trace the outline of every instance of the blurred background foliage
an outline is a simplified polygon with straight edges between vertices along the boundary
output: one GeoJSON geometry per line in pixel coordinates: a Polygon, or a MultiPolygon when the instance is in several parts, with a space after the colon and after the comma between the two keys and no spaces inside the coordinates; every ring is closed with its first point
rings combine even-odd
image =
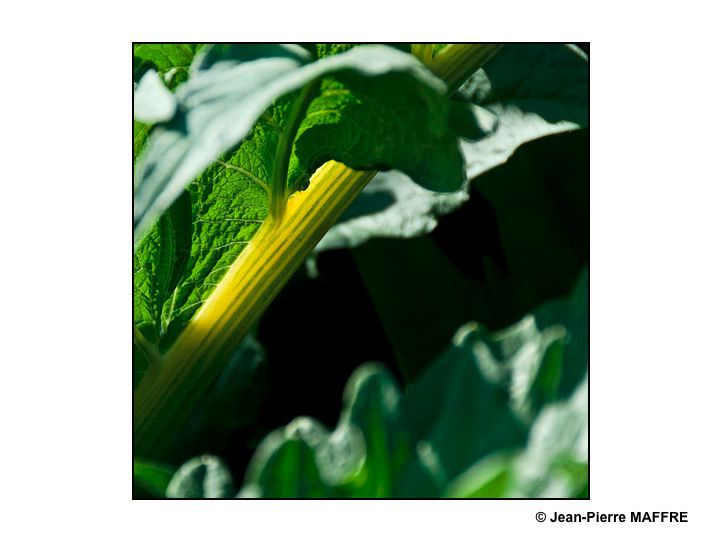
{"type": "MultiPolygon", "coordinates": [[[[135,462],[134,497],[588,497],[589,235],[589,128],[549,133],[518,144],[507,160],[471,175],[463,199],[432,213],[432,225],[419,227],[407,236],[357,232],[364,238],[348,242],[348,229],[321,249],[292,278],[233,357],[226,370],[164,463],[135,462]]],[[[342,222],[362,216],[404,212],[397,194],[371,191],[369,198],[350,209],[342,222]]]]}

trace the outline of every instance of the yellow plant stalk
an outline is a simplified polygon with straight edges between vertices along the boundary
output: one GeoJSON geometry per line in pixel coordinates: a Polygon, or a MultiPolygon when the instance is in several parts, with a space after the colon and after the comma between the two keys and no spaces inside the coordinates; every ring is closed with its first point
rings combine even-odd
{"type": "MultiPolygon", "coordinates": [[[[356,171],[338,162],[329,161],[315,172],[307,189],[290,197],[280,219],[267,219],[156,367],[145,375],[134,395],[134,454],[143,457],[157,457],[168,449],[192,412],[220,373],[229,355],[323,236],[373,177],[377,171],[356,171]]],[[[499,45],[450,45],[434,58],[426,54],[431,44],[419,50],[429,63],[429,68],[446,81],[451,89],[458,86],[466,75],[473,72],[495,53],[499,45]]]]}
{"type": "Polygon", "coordinates": [[[429,62],[428,66],[433,73],[447,83],[451,92],[458,88],[467,78],[495,55],[501,48],[502,44],[451,44],[439,51],[429,62]]]}
{"type": "Polygon", "coordinates": [[[432,62],[433,58],[433,44],[411,44],[411,53],[422,62],[428,66],[430,66],[432,62]]]}

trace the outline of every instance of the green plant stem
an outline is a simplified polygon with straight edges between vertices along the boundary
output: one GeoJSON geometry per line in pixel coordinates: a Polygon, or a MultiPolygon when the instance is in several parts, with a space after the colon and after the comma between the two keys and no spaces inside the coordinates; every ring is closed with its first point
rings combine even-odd
{"type": "Polygon", "coordinates": [[[292,152],[292,145],[300,125],[311,102],[315,96],[320,84],[320,79],[309,82],[302,88],[293,105],[288,124],[279,137],[277,149],[275,157],[271,182],[270,207],[270,214],[272,219],[278,223],[283,217],[287,198],[287,177],[290,159],[292,152]]]}
{"type": "MultiPolygon", "coordinates": [[[[356,171],[332,160],[319,168],[311,179],[308,189],[289,198],[276,219],[266,220],[248,245],[242,252],[164,357],[161,363],[145,375],[134,395],[134,451],[136,456],[147,458],[162,456],[174,442],[187,420],[222,370],[229,355],[326,232],[347,208],[377,172],[373,171],[356,171]]],[[[490,57],[487,46],[449,46],[451,53],[436,56],[430,67],[437,74],[443,74],[451,90],[462,83],[456,77],[475,69],[490,57]]],[[[302,119],[302,111],[314,90],[308,88],[306,96],[298,100],[298,118],[302,119]]],[[[288,153],[276,157],[287,168],[288,153]]],[[[300,121],[295,118],[290,123],[287,136],[297,131],[290,126],[300,121]]]]}

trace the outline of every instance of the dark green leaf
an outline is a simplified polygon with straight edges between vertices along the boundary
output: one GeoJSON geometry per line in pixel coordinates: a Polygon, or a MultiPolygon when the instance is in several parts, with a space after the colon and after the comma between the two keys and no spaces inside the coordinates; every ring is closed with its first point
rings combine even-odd
{"type": "Polygon", "coordinates": [[[507,160],[520,145],[528,141],[552,134],[588,126],[589,112],[589,73],[587,59],[582,51],[574,47],[557,44],[538,45],[513,44],[505,46],[480,70],[468,80],[458,92],[459,97],[484,108],[497,117],[497,127],[492,135],[475,142],[464,142],[462,146],[467,166],[468,178],[474,178],[507,160]]]}
{"type": "Polygon", "coordinates": [[[481,302],[476,297],[476,289],[448,260],[429,237],[421,237],[408,240],[377,240],[365,244],[354,250],[353,254],[363,279],[395,352],[405,380],[414,381],[422,372],[447,346],[448,342],[459,326],[472,318],[471,305],[481,302]]]}
{"type": "MultiPolygon", "coordinates": [[[[572,362],[564,362],[560,378],[556,382],[557,386],[556,391],[558,396],[564,398],[570,395],[580,382],[589,368],[589,274],[586,268],[580,275],[571,294],[561,299],[545,303],[535,312],[538,323],[541,327],[546,327],[552,324],[562,324],[567,334],[563,355],[572,362]]],[[[543,379],[538,379],[538,386],[547,387],[548,383],[543,379]]],[[[549,366],[550,371],[554,368],[549,366]]]]}
{"type": "MultiPolygon", "coordinates": [[[[480,195],[490,203],[495,214],[499,239],[502,249],[502,264],[495,263],[494,274],[479,268],[473,272],[487,283],[486,289],[496,312],[495,319],[505,324],[534,309],[543,301],[566,294],[571,291],[589,256],[589,135],[587,129],[550,136],[522,145],[507,163],[483,174],[472,182],[471,199],[480,195]]],[[[483,220],[466,215],[466,229],[477,235],[488,232],[483,220]]]]}
{"type": "Polygon", "coordinates": [[[350,493],[352,497],[365,497],[380,498],[393,496],[395,480],[412,454],[412,441],[400,407],[401,395],[396,383],[386,369],[379,365],[367,364],[357,369],[350,379],[346,387],[344,400],[345,406],[339,426],[355,426],[361,432],[365,442],[364,470],[351,487],[350,493]]]}
{"type": "Polygon", "coordinates": [[[334,487],[324,481],[318,469],[316,457],[316,448],[328,438],[327,430],[317,422],[308,418],[298,418],[285,428],[274,432],[267,436],[259,447],[248,467],[245,486],[237,496],[251,498],[314,498],[331,497],[335,494],[334,487]]]}
{"type": "MultiPolygon", "coordinates": [[[[551,45],[507,45],[467,82],[455,97],[472,105],[473,115],[453,100],[450,112],[451,125],[460,136],[482,139],[461,142],[468,178],[475,178],[504,162],[525,142],[552,134],[587,127],[589,80],[587,58],[576,48],[555,44],[551,45]]],[[[423,190],[417,186],[409,185],[406,177],[394,172],[392,182],[379,175],[366,188],[337,226],[332,228],[318,250],[357,246],[374,237],[410,238],[431,232],[437,226],[437,217],[454,211],[468,199],[467,194],[460,192],[450,195],[423,190]],[[382,192],[384,203],[380,212],[377,208],[378,192],[382,192]]],[[[518,190],[511,182],[507,188],[514,192],[518,190]]]]}
{"type": "Polygon", "coordinates": [[[500,366],[496,365],[483,339],[487,334],[475,325],[469,325],[459,330],[452,347],[429,368],[418,382],[410,387],[404,400],[404,405],[417,440],[422,442],[419,459],[432,470],[438,485],[446,485],[479,459],[495,451],[515,448],[524,445],[526,430],[510,404],[510,395],[500,366]]]}
{"type": "MultiPolygon", "coordinates": [[[[401,170],[422,186],[437,191],[455,191],[461,187],[465,179],[461,154],[458,147],[457,135],[449,127],[449,106],[441,86],[429,84],[424,78],[411,78],[402,73],[391,73],[369,80],[364,73],[341,73],[323,80],[320,92],[308,109],[308,113],[298,132],[295,151],[297,159],[296,167],[301,171],[311,171],[328,159],[335,159],[357,169],[370,168],[383,170],[391,167],[401,170]]],[[[300,174],[291,162],[290,181],[295,185],[300,174]]],[[[348,55],[370,49],[360,47],[352,50],[348,55]]],[[[345,55],[330,57],[337,60],[345,55]]],[[[392,51],[401,56],[412,57],[392,51]]]]}
{"type": "Polygon", "coordinates": [[[169,321],[163,317],[162,306],[176,287],[185,268],[191,249],[191,204],[189,195],[185,192],[159,220],[157,224],[138,247],[134,259],[134,327],[152,344],[157,344],[169,321]]]}

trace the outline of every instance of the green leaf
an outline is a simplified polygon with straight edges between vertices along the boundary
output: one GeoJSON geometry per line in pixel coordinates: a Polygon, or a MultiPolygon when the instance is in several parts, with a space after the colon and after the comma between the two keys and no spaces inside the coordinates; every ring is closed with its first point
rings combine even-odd
{"type": "Polygon", "coordinates": [[[206,455],[192,459],[181,466],[171,479],[167,488],[167,498],[225,498],[232,497],[234,493],[232,478],[224,463],[217,457],[206,455]]]}
{"type": "Polygon", "coordinates": [[[548,405],[541,412],[531,429],[527,447],[514,464],[517,481],[511,496],[530,497],[573,497],[584,496],[583,491],[587,489],[588,473],[587,467],[588,457],[588,381],[586,376],[567,401],[548,405]]]}
{"type": "Polygon", "coordinates": [[[189,73],[189,68],[195,56],[203,46],[203,44],[151,43],[134,44],[133,52],[134,60],[133,79],[138,82],[149,69],[155,69],[162,77],[168,88],[173,89],[179,84],[187,80],[189,73]]]}
{"type": "Polygon", "coordinates": [[[431,232],[437,225],[439,216],[452,212],[466,201],[469,197],[467,190],[459,190],[453,193],[439,193],[428,190],[413,182],[411,178],[401,172],[393,170],[377,174],[337,223],[332,227],[315,248],[316,254],[326,250],[355,247],[375,237],[394,237],[411,238],[431,232]]]}
{"type": "Polygon", "coordinates": [[[488,353],[487,344],[482,340],[488,336],[483,329],[472,323],[460,329],[455,337],[453,346],[431,366],[417,382],[409,388],[404,403],[415,436],[422,442],[419,458],[426,466],[431,468],[438,485],[446,485],[479,459],[495,451],[515,448],[524,445],[526,430],[510,403],[510,395],[502,373],[503,367],[488,353]]]}
{"type": "Polygon", "coordinates": [[[460,98],[480,106],[497,117],[497,127],[492,135],[475,142],[463,142],[462,148],[467,165],[468,178],[474,178],[505,161],[521,144],[544,136],[587,126],[589,117],[589,71],[587,57],[576,47],[557,44],[538,45],[512,44],[503,47],[487,64],[467,81],[458,92],[460,98]]]}
{"type": "Polygon", "coordinates": [[[249,467],[245,485],[240,495],[244,497],[388,497],[392,495],[394,479],[411,455],[410,435],[403,423],[399,406],[401,397],[395,381],[383,367],[375,364],[368,364],[355,371],[345,389],[343,413],[335,430],[331,433],[314,420],[302,417],[295,420],[285,428],[268,435],[259,448],[249,467]]]}
{"type": "MultiPolygon", "coordinates": [[[[475,178],[503,163],[525,142],[545,136],[588,126],[588,107],[589,77],[587,59],[576,47],[561,45],[524,45],[508,44],[462,86],[454,98],[471,104],[476,123],[471,122],[464,109],[455,107],[451,109],[455,131],[465,136],[474,135],[475,141],[463,140],[461,144],[468,178],[475,178]],[[475,130],[479,123],[481,131],[475,130]]],[[[468,186],[451,195],[424,190],[409,183],[407,177],[393,170],[391,180],[380,175],[375,178],[318,247],[318,251],[322,250],[357,246],[372,238],[410,238],[429,233],[437,226],[437,217],[453,212],[468,200],[468,186]]]]}
{"type": "Polygon", "coordinates": [[[401,406],[401,395],[396,383],[386,369],[378,364],[366,364],[355,371],[346,385],[344,400],[345,406],[338,426],[355,426],[361,432],[365,442],[365,454],[363,462],[363,471],[354,482],[350,489],[350,496],[380,498],[393,496],[396,478],[412,454],[412,443],[410,433],[404,421],[401,406]]]}
{"type": "Polygon", "coordinates": [[[175,91],[179,112],[173,122],[156,127],[150,137],[143,157],[138,164],[135,197],[135,229],[137,238],[154,220],[183,190],[190,181],[222,154],[229,150],[248,134],[256,121],[277,97],[301,86],[307,81],[301,80],[291,84],[279,85],[277,81],[309,60],[309,55],[302,48],[277,45],[235,46],[223,45],[210,48],[194,62],[192,78],[175,91]]]}
{"type": "MultiPolygon", "coordinates": [[[[561,324],[565,329],[566,337],[563,355],[572,360],[572,362],[563,362],[563,368],[557,383],[556,392],[558,397],[565,398],[570,395],[581,381],[589,367],[589,273],[586,268],[578,278],[572,292],[563,298],[545,303],[535,311],[536,319],[541,326],[546,327],[552,324],[561,324]]],[[[539,379],[538,386],[543,385],[547,388],[548,384],[544,379],[539,379]]]]}
{"type": "MultiPolygon", "coordinates": [[[[489,202],[495,212],[498,234],[502,249],[502,260],[492,268],[479,268],[475,274],[485,278],[485,288],[496,313],[495,317],[502,324],[517,318],[519,314],[533,310],[543,302],[569,293],[589,258],[589,134],[587,129],[572,132],[549,136],[526,144],[519,148],[507,163],[483,174],[472,182],[471,199],[480,195],[489,202]]],[[[466,221],[469,230],[479,235],[484,229],[485,221],[471,218],[466,221]]]]}
{"type": "Polygon", "coordinates": [[[164,499],[167,487],[173,476],[174,472],[173,468],[165,464],[135,460],[133,464],[133,482],[142,489],[152,496],[164,499]]]}
{"type": "MultiPolygon", "coordinates": [[[[347,52],[312,62],[309,54],[300,47],[273,45],[223,45],[210,48],[194,62],[190,79],[175,91],[179,112],[172,122],[156,127],[150,138],[144,155],[138,165],[135,198],[135,232],[141,235],[152,222],[182,191],[189,182],[221,154],[229,150],[243,139],[266,109],[280,96],[299,89],[314,80],[332,73],[353,71],[367,77],[393,73],[395,77],[407,77],[428,95],[443,95],[444,85],[411,56],[383,46],[357,47],[347,52]]],[[[319,156],[303,157],[303,152],[297,152],[303,168],[319,156]]],[[[427,166],[419,171],[429,175],[427,166]]],[[[432,125],[427,128],[434,133],[432,125]]]]}
{"type": "Polygon", "coordinates": [[[351,50],[357,44],[327,43],[319,43],[315,45],[316,54],[318,58],[323,58],[328,56],[332,56],[338,54],[351,50]]]}
{"type": "MultiPolygon", "coordinates": [[[[462,157],[458,145],[456,133],[449,127],[450,111],[443,87],[431,84],[423,78],[409,78],[403,73],[390,73],[371,80],[362,73],[340,73],[323,80],[319,95],[312,102],[298,132],[295,150],[297,164],[291,163],[290,178],[291,185],[297,184],[299,174],[293,165],[304,171],[310,171],[329,159],[335,159],[355,169],[373,168],[381,170],[396,168],[406,173],[421,186],[437,191],[454,191],[460,188],[465,180],[462,157]]],[[[360,47],[330,59],[336,59],[368,49],[360,47]]],[[[393,52],[401,56],[411,58],[408,54],[393,52]]]]}
{"type": "Polygon", "coordinates": [[[133,125],[133,165],[143,149],[150,131],[151,126],[134,120],[133,125]]]}
{"type": "MultiPolygon", "coordinates": [[[[312,45],[308,45],[308,47],[318,58],[322,58],[345,52],[355,47],[366,44],[355,43],[351,44],[335,43],[319,43],[312,45]]],[[[411,53],[411,48],[410,44],[396,43],[384,43],[384,45],[390,46],[404,52],[411,53]]]]}
{"type": "Polygon", "coordinates": [[[378,239],[364,244],[352,252],[353,256],[395,353],[405,381],[414,381],[432,361],[445,350],[449,341],[460,326],[473,318],[470,308],[476,297],[476,291],[473,286],[444,255],[429,237],[421,237],[402,241],[378,239]]]}
{"type": "Polygon", "coordinates": [[[449,486],[446,493],[448,498],[501,498],[506,496],[514,481],[512,466],[512,454],[506,453],[501,453],[482,460],[459,475],[449,486]]]}
{"type": "MultiPolygon", "coordinates": [[[[161,118],[171,118],[170,109],[177,107],[174,98],[167,96],[158,85],[161,78],[163,86],[172,90],[188,78],[190,64],[197,53],[203,45],[199,44],[135,44],[133,48],[133,81],[142,81],[150,71],[159,73],[159,78],[151,75],[147,81],[151,86],[150,91],[140,91],[141,101],[143,94],[147,99],[146,105],[135,101],[134,105],[137,111],[139,105],[141,116],[148,116],[148,121],[157,121],[161,118]],[[153,95],[165,105],[163,113],[159,116],[142,112],[143,106],[153,109],[164,107],[154,103],[153,95]]],[[[147,123],[139,122],[136,118],[134,122],[133,155],[133,164],[144,148],[151,126],[147,123]]]]}
{"type": "MultiPolygon", "coordinates": [[[[562,326],[552,326],[541,331],[537,326],[535,317],[528,315],[516,324],[499,332],[489,332],[481,326],[474,325],[472,329],[475,342],[472,347],[474,356],[488,378],[501,383],[509,390],[509,404],[514,413],[525,422],[529,423],[543,404],[555,400],[563,366],[563,349],[567,332],[562,326]]],[[[471,327],[464,327],[469,331],[471,327]]]]}
{"type": "Polygon", "coordinates": [[[332,497],[335,493],[334,487],[324,481],[318,469],[316,454],[316,449],[329,437],[324,427],[314,420],[302,417],[293,421],[286,427],[267,436],[258,448],[248,467],[245,485],[237,496],[245,498],[317,498],[332,497]]]}
{"type": "Polygon", "coordinates": [[[530,429],[527,447],[520,452],[507,452],[493,455],[481,460],[458,476],[447,489],[447,496],[454,498],[470,498],[474,497],[493,498],[501,497],[528,498],[588,498],[588,408],[587,377],[578,386],[568,400],[547,405],[540,413],[530,429]]]}
{"type": "Polygon", "coordinates": [[[163,320],[162,307],[179,282],[191,251],[191,203],[189,195],[185,192],[160,219],[157,224],[138,247],[134,259],[134,327],[152,344],[157,344],[167,325],[167,320],[163,320]]]}

